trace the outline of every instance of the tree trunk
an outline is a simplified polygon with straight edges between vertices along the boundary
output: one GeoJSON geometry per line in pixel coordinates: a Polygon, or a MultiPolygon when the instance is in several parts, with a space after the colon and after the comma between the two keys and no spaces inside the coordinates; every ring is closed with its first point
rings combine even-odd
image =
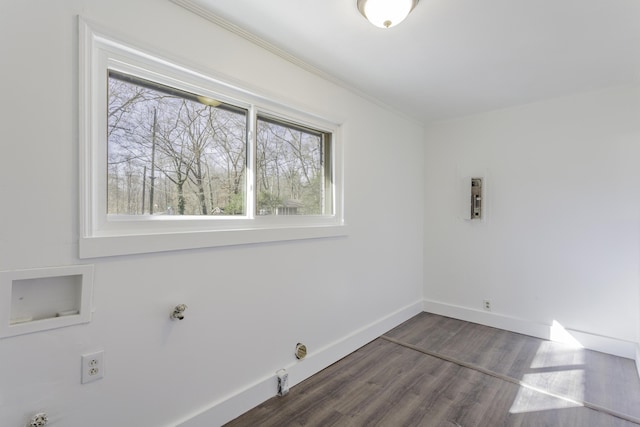
{"type": "Polygon", "coordinates": [[[184,181],[180,181],[175,185],[177,185],[178,201],[178,209],[179,215],[184,215],[185,213],[185,200],[183,190],[184,181]]]}

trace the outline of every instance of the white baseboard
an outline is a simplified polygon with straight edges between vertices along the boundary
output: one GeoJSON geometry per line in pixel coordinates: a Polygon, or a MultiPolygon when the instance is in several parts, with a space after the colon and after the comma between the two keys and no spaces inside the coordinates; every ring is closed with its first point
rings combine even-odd
{"type": "Polygon", "coordinates": [[[636,355],[635,359],[636,367],[638,372],[639,378],[640,376],[640,342],[636,347],[636,355]]]}
{"type": "MultiPolygon", "coordinates": [[[[292,387],[339,360],[398,325],[423,311],[423,301],[417,301],[365,326],[334,342],[309,354],[303,362],[285,366],[289,375],[289,385],[292,387]]],[[[242,414],[276,395],[277,383],[275,372],[266,375],[261,379],[239,391],[231,394],[182,420],[176,424],[180,427],[209,427],[222,425],[234,419],[242,414]]]]}
{"type": "MultiPolygon", "coordinates": [[[[431,300],[424,299],[424,311],[488,326],[545,339],[551,339],[551,324],[540,323],[525,319],[503,315],[495,313],[473,309],[466,307],[453,305],[431,300]]],[[[635,360],[640,363],[638,351],[634,342],[566,328],[566,331],[580,343],[585,348],[610,354],[635,360]]]]}

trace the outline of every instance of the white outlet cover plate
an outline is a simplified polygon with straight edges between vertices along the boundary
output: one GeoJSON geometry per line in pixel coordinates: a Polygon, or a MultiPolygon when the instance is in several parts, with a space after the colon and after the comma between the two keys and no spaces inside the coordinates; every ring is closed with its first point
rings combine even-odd
{"type": "Polygon", "coordinates": [[[104,361],[104,351],[102,350],[97,352],[86,354],[81,356],[81,365],[82,369],[81,376],[81,383],[84,384],[95,381],[104,377],[105,366],[104,361]]]}

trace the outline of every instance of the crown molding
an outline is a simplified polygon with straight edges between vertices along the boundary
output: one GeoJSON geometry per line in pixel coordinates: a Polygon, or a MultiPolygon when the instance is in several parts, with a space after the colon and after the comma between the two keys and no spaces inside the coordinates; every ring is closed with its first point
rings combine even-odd
{"type": "Polygon", "coordinates": [[[385,109],[399,115],[416,124],[422,125],[421,121],[414,117],[389,105],[365,92],[356,88],[343,80],[301,59],[280,47],[221,17],[194,0],[169,0],[173,3],[215,24],[220,27],[229,31],[291,63],[302,69],[318,76],[338,86],[351,92],[356,95],[385,109]]]}
{"type": "Polygon", "coordinates": [[[197,1],[189,0],[169,0],[173,3],[182,7],[211,22],[239,36],[264,49],[286,60],[303,69],[341,86],[357,92],[361,95],[365,95],[369,98],[371,97],[361,93],[347,83],[303,60],[283,49],[246,30],[243,28],[217,15],[210,10],[200,5],[197,1]]]}

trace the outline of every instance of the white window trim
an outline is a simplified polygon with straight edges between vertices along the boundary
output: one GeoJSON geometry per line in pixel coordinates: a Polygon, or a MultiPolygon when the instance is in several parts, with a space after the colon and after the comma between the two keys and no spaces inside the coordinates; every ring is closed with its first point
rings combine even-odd
{"type": "MultiPolygon", "coordinates": [[[[80,190],[79,201],[80,213],[79,258],[88,258],[279,241],[342,236],[347,235],[343,212],[343,175],[341,127],[337,122],[303,112],[299,109],[225,82],[210,75],[182,67],[177,63],[132,47],[95,31],[85,20],[79,18],[79,172],[80,190]],[[301,124],[332,134],[333,196],[334,215],[328,216],[254,216],[252,164],[247,171],[247,215],[240,217],[130,217],[106,218],[106,71],[108,67],[135,74],[184,89],[194,91],[247,109],[301,124]]],[[[249,143],[247,156],[252,159],[254,147],[249,143]]],[[[250,129],[251,140],[255,129],[250,129]]]]}

